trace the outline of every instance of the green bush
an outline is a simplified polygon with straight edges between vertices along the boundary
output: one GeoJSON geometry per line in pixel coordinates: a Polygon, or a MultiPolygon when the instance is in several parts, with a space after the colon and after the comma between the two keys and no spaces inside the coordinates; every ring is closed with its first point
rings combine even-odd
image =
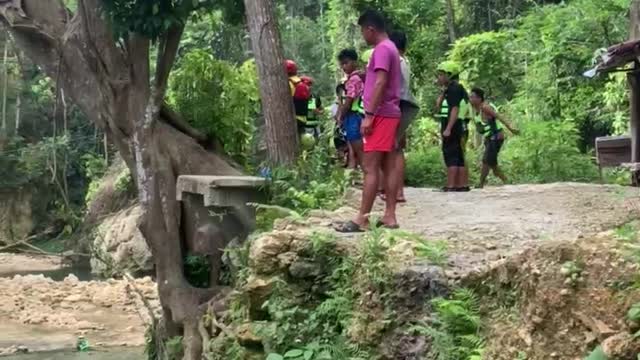
{"type": "Polygon", "coordinates": [[[405,181],[407,186],[422,187],[430,186],[431,187],[441,186],[446,183],[446,169],[443,161],[442,150],[435,146],[427,148],[407,152],[406,159],[405,181]]]}
{"type": "Polygon", "coordinates": [[[273,169],[271,185],[269,189],[271,204],[288,208],[302,214],[313,209],[336,209],[342,202],[343,196],[351,185],[353,172],[344,169],[335,159],[335,150],[332,143],[333,131],[329,128],[320,137],[317,145],[309,151],[303,152],[294,167],[284,167],[273,169]]]}
{"type": "Polygon", "coordinates": [[[577,129],[572,123],[563,121],[556,122],[548,121],[530,121],[520,125],[522,131],[521,135],[511,138],[507,143],[501,158],[508,176],[516,183],[545,183],[565,181],[591,182],[598,180],[598,169],[591,157],[580,152],[577,146],[579,138],[577,129]]]}
{"type": "Polygon", "coordinates": [[[238,67],[224,61],[216,60],[213,55],[203,49],[196,49],[185,55],[181,60],[178,67],[172,74],[169,95],[170,101],[187,120],[190,124],[204,132],[208,135],[221,141],[227,153],[242,164],[246,164],[251,153],[252,138],[255,131],[254,120],[259,109],[259,100],[257,82],[257,74],[254,61],[249,61],[238,67]]]}

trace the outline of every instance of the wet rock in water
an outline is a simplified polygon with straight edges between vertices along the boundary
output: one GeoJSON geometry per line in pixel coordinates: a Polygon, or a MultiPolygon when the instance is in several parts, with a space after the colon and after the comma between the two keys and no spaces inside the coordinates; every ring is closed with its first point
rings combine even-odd
{"type": "Polygon", "coordinates": [[[153,270],[153,262],[151,252],[146,243],[142,234],[139,229],[139,222],[141,221],[142,209],[140,206],[135,206],[126,210],[105,218],[97,228],[96,236],[93,241],[93,246],[95,253],[100,254],[101,258],[92,257],[90,261],[93,272],[104,276],[113,276],[110,273],[114,268],[124,272],[137,273],[147,272],[153,270]]]}
{"type": "Polygon", "coordinates": [[[69,274],[63,281],[66,283],[71,284],[77,284],[79,281],[78,277],[73,274],[69,274]]]}

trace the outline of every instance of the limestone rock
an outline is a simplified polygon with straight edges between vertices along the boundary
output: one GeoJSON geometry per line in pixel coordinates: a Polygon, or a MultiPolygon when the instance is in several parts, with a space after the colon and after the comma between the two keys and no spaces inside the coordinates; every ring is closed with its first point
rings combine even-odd
{"type": "Polygon", "coordinates": [[[275,281],[273,278],[264,278],[253,275],[248,279],[244,290],[248,296],[249,306],[249,315],[252,320],[263,320],[266,315],[262,307],[265,301],[267,301],[272,292],[275,281]]]}
{"type": "Polygon", "coordinates": [[[151,253],[141,233],[138,228],[142,213],[141,206],[135,206],[106,218],[98,227],[93,246],[97,254],[94,254],[91,260],[92,272],[107,276],[110,271],[145,272],[153,269],[153,265],[151,253]]]}
{"type": "Polygon", "coordinates": [[[14,191],[12,192],[0,193],[0,238],[9,243],[16,242],[24,239],[30,234],[34,227],[34,222],[31,204],[32,194],[27,191],[14,191]]]}
{"type": "Polygon", "coordinates": [[[252,348],[260,348],[263,346],[262,342],[262,338],[255,333],[251,323],[246,323],[239,326],[236,330],[236,338],[239,344],[245,347],[252,348]]]}
{"type": "Polygon", "coordinates": [[[635,358],[640,352],[640,341],[634,338],[632,334],[626,333],[620,333],[606,339],[602,344],[602,349],[609,359],[630,359],[635,358]]]}
{"type": "Polygon", "coordinates": [[[299,279],[305,279],[314,278],[320,275],[322,272],[320,265],[309,261],[298,260],[298,261],[293,262],[289,268],[289,274],[293,277],[299,279]]]}
{"type": "Polygon", "coordinates": [[[250,251],[250,261],[252,269],[259,274],[271,274],[277,272],[280,268],[278,259],[278,255],[288,252],[293,238],[292,233],[288,231],[275,231],[264,235],[255,240],[252,245],[250,251]]]}

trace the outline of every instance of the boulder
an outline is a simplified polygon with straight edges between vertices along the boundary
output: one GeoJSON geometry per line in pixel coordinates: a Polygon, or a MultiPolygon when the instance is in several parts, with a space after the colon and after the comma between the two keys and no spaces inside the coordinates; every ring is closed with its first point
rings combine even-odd
{"type": "Polygon", "coordinates": [[[34,228],[34,221],[32,211],[32,196],[30,192],[22,190],[17,191],[0,193],[0,239],[3,242],[12,243],[20,241],[26,238],[31,233],[34,228]]]}
{"type": "Polygon", "coordinates": [[[95,232],[91,262],[92,271],[97,274],[107,276],[122,272],[143,273],[153,270],[153,264],[151,252],[146,243],[142,234],[139,229],[142,213],[141,207],[136,205],[106,218],[98,226],[95,232]]]}
{"type": "Polygon", "coordinates": [[[606,339],[602,344],[603,353],[610,359],[635,359],[640,352],[640,341],[631,334],[625,332],[614,335],[606,339]]]}
{"type": "Polygon", "coordinates": [[[269,298],[272,292],[276,280],[273,278],[265,278],[253,275],[251,275],[247,281],[247,283],[244,288],[244,291],[247,295],[249,306],[249,315],[252,320],[262,320],[266,318],[266,312],[262,306],[269,298]]]}

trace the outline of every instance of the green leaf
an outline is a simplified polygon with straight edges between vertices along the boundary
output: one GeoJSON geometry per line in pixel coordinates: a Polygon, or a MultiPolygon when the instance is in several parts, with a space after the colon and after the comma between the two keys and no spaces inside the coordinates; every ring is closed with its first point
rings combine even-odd
{"type": "Polygon", "coordinates": [[[602,349],[601,346],[599,346],[594,349],[594,351],[584,360],[608,360],[608,358],[602,349]]]}
{"type": "Polygon", "coordinates": [[[637,304],[632,305],[627,314],[627,319],[636,322],[640,321],[640,303],[635,303],[637,304]]]}
{"type": "Polygon", "coordinates": [[[274,353],[270,353],[267,357],[266,360],[284,360],[284,357],[282,355],[274,353]]]}
{"type": "Polygon", "coordinates": [[[313,352],[312,350],[308,350],[304,352],[304,360],[311,360],[313,356],[313,352]]]}
{"type": "Polygon", "coordinates": [[[293,349],[295,350],[291,350],[286,353],[285,352],[284,358],[295,358],[299,357],[303,355],[303,351],[298,349],[293,349]]]}

